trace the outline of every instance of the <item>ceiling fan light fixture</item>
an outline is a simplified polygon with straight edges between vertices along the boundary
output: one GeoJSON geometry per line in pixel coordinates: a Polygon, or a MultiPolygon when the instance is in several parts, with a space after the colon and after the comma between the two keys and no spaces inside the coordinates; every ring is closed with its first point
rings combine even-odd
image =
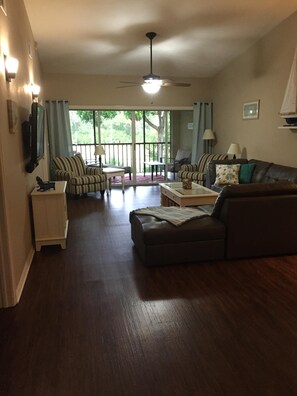
{"type": "Polygon", "coordinates": [[[162,80],[160,84],[155,81],[154,82],[150,81],[146,81],[146,82],[142,84],[142,87],[145,92],[150,94],[154,94],[158,93],[161,87],[162,82],[162,80]]]}
{"type": "Polygon", "coordinates": [[[150,73],[143,76],[143,83],[123,82],[129,84],[128,86],[117,87],[122,88],[130,87],[139,86],[141,85],[144,91],[149,94],[154,94],[158,93],[161,87],[189,87],[191,84],[188,83],[176,82],[166,79],[162,80],[159,75],[154,74],[152,70],[152,41],[156,36],[156,32],[149,32],[145,34],[150,41],[150,73]]]}
{"type": "Polygon", "coordinates": [[[144,82],[149,84],[158,86],[162,86],[163,82],[164,81],[159,78],[158,79],[154,78],[144,78],[144,82]]]}

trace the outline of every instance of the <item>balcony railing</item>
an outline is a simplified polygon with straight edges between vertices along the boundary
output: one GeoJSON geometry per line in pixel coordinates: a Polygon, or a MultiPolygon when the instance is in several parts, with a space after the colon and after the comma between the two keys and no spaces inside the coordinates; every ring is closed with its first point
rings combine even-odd
{"type": "MultiPolygon", "coordinates": [[[[142,173],[149,170],[144,168],[144,162],[153,161],[160,161],[166,158],[166,146],[165,142],[147,142],[145,143],[135,143],[136,173],[142,173]]],[[[102,145],[105,151],[105,155],[102,158],[102,163],[105,164],[119,166],[132,166],[132,156],[133,144],[129,143],[108,143],[102,145]]],[[[86,163],[94,163],[99,158],[95,158],[94,153],[95,149],[95,144],[78,144],[73,146],[73,151],[81,154],[86,163]]],[[[170,143],[168,143],[168,150],[169,148],[168,158],[170,158],[170,143]]]]}

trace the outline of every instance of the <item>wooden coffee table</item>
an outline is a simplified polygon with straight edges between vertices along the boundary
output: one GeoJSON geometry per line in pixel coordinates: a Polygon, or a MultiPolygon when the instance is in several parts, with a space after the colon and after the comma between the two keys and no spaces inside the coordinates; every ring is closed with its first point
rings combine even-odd
{"type": "Polygon", "coordinates": [[[203,186],[192,182],[192,189],[183,189],[181,182],[168,183],[160,183],[161,203],[162,206],[181,206],[179,207],[192,206],[204,205],[213,204],[217,200],[218,193],[203,186]]]}

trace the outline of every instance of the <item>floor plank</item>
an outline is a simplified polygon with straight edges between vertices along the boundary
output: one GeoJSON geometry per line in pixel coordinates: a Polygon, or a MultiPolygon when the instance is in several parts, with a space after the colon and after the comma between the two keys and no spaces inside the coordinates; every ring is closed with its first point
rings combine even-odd
{"type": "Polygon", "coordinates": [[[197,263],[163,267],[145,268],[134,251],[130,235],[129,212],[135,208],[159,205],[159,186],[141,187],[127,187],[124,195],[119,188],[113,188],[110,197],[91,194],[86,199],[68,200],[69,232],[66,251],[54,246],[44,247],[35,255],[20,303],[14,308],[0,310],[0,395],[56,396],[91,395],[109,396],[228,395],[290,396],[297,394],[297,256],[197,263]]]}

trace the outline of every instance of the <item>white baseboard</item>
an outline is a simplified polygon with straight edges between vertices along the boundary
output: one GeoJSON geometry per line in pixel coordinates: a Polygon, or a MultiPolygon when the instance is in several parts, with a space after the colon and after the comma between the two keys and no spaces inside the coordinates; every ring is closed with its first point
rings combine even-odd
{"type": "Polygon", "coordinates": [[[20,280],[16,289],[16,294],[17,302],[19,302],[27,278],[31,265],[34,255],[35,251],[32,246],[30,251],[26,260],[24,268],[22,272],[20,280]]]}

